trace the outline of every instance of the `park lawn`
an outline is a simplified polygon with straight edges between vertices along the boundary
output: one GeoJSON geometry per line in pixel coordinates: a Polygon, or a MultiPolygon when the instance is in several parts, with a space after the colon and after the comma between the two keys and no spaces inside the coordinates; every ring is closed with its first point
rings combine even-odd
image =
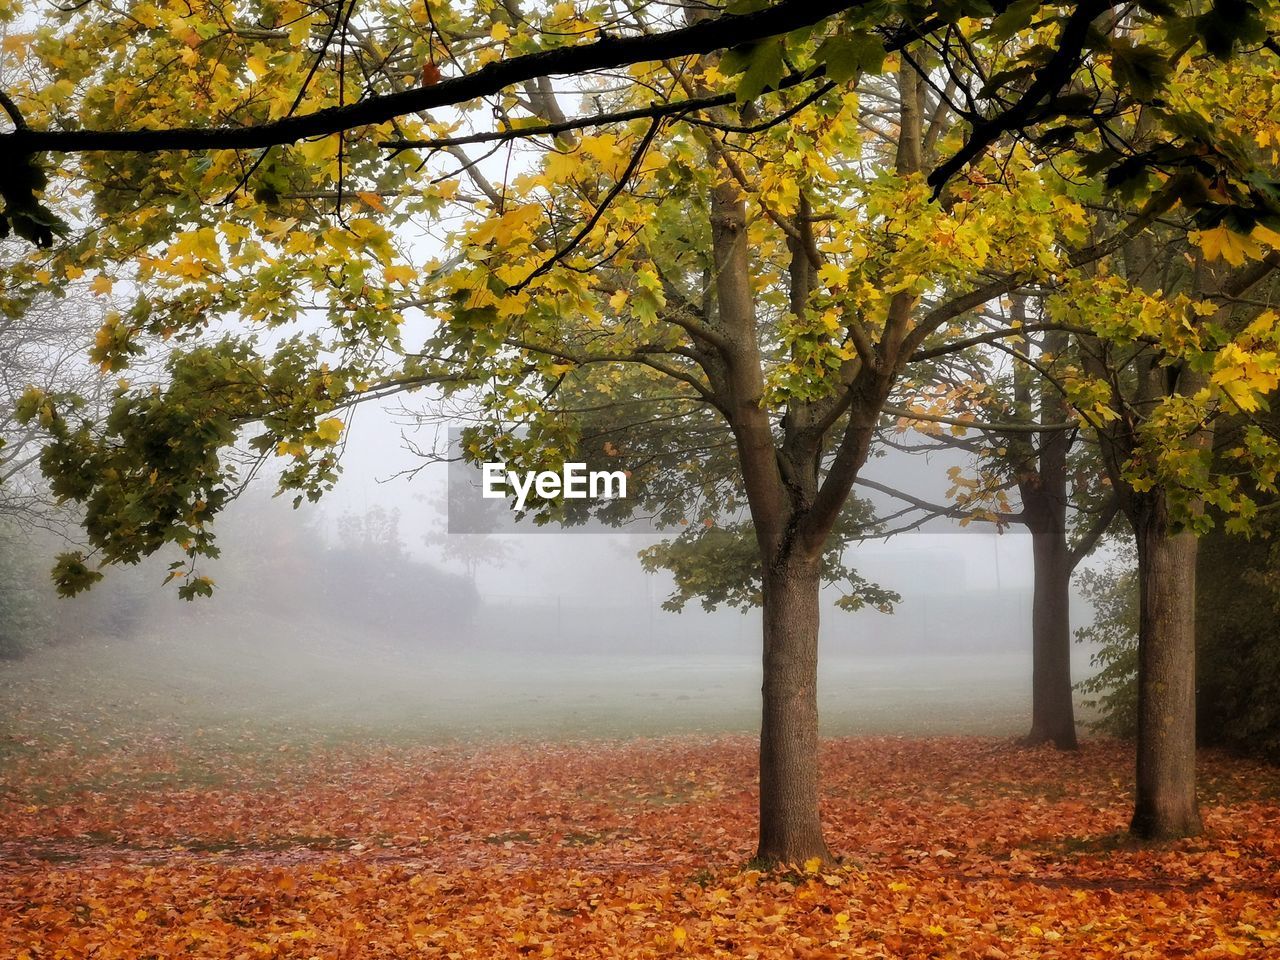
{"type": "Polygon", "coordinates": [[[1280,957],[1280,770],[1216,754],[1202,757],[1207,836],[1144,850],[1126,841],[1132,751],[1123,743],[1090,740],[1077,755],[1019,748],[1010,738],[837,738],[824,744],[824,812],[829,842],[844,859],[837,869],[803,863],[774,874],[752,870],[756,745],[749,736],[681,736],[618,740],[438,741],[196,731],[95,738],[67,723],[58,735],[8,736],[0,760],[0,957],[114,958],[651,957],[1280,957]]]}

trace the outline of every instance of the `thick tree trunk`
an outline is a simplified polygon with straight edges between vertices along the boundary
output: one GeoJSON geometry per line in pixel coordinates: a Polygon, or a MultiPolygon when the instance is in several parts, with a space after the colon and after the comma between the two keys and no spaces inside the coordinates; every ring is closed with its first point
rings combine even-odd
{"type": "Polygon", "coordinates": [[[763,709],[760,745],[760,830],[757,858],[772,863],[801,863],[815,857],[828,861],[832,858],[823,838],[819,814],[817,681],[820,577],[817,560],[790,559],[766,566],[763,582],[764,649],[763,656],[763,709]]]}
{"type": "Polygon", "coordinates": [[[1133,523],[1138,547],[1140,585],[1137,762],[1135,809],[1129,832],[1142,839],[1165,839],[1196,835],[1202,830],[1196,796],[1195,755],[1195,571],[1197,542],[1193,532],[1171,532],[1163,502],[1138,510],[1133,523]]]}
{"type": "Polygon", "coordinates": [[[1076,749],[1078,745],[1074,714],[1070,657],[1071,648],[1070,605],[1071,559],[1064,529],[1032,531],[1034,582],[1032,619],[1033,663],[1033,680],[1032,726],[1024,742],[1033,745],[1052,742],[1059,749],[1076,749]]]}

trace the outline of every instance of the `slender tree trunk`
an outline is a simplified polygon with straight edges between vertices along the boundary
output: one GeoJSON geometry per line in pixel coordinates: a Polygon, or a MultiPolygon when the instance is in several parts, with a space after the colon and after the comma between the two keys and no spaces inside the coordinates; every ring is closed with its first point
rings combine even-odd
{"type": "MultiPolygon", "coordinates": [[[[1032,726],[1024,742],[1033,745],[1051,742],[1060,749],[1077,748],[1071,677],[1070,583],[1074,564],[1067,540],[1068,462],[1071,440],[1064,431],[1046,431],[1037,436],[1038,448],[1028,462],[1032,468],[1019,473],[1019,489],[1027,525],[1032,537],[1034,586],[1032,616],[1032,726]]],[[[1039,385],[1038,408],[1042,423],[1058,422],[1068,417],[1068,408],[1057,390],[1043,383],[1039,385]]],[[[1018,370],[1015,382],[1015,399],[1030,406],[1037,388],[1028,370],[1018,370]]],[[[1068,347],[1067,333],[1054,331],[1044,337],[1042,350],[1057,357],[1068,347]]],[[[1014,306],[1017,320],[1025,320],[1025,301],[1019,299],[1014,306]]]]}
{"type": "Polygon", "coordinates": [[[1193,532],[1172,532],[1162,498],[1138,508],[1133,519],[1138,550],[1140,587],[1137,764],[1135,808],[1129,832],[1142,839],[1165,839],[1196,835],[1202,831],[1196,796],[1195,753],[1195,575],[1197,541],[1193,532]]]}
{"type": "Polygon", "coordinates": [[[826,862],[832,858],[823,838],[819,814],[817,682],[820,580],[817,560],[789,558],[766,566],[763,583],[764,650],[763,655],[763,709],[760,748],[760,830],[757,857],[772,863],[801,863],[817,856],[826,862]]]}
{"type": "Polygon", "coordinates": [[[1071,561],[1064,529],[1032,531],[1034,582],[1032,618],[1033,662],[1032,726],[1024,742],[1034,745],[1051,742],[1060,749],[1076,749],[1078,745],[1073,704],[1070,654],[1071,650],[1070,603],[1071,561]]]}

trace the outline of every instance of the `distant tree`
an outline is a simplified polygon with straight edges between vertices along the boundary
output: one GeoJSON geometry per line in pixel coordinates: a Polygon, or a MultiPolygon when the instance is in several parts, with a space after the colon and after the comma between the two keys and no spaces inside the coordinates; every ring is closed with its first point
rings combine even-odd
{"type": "Polygon", "coordinates": [[[1136,558],[1113,560],[1102,569],[1085,569],[1080,575],[1081,592],[1094,608],[1092,624],[1076,629],[1078,641],[1097,646],[1091,660],[1096,672],[1078,684],[1079,690],[1086,694],[1085,706],[1098,714],[1093,723],[1096,729],[1111,735],[1129,738],[1136,735],[1138,720],[1138,659],[1139,595],[1136,558]]]}
{"type": "Polygon", "coordinates": [[[448,643],[467,620],[477,602],[474,584],[413,557],[400,537],[400,511],[378,505],[361,514],[349,513],[339,519],[337,541],[324,552],[321,606],[334,616],[348,618],[353,615],[386,631],[407,634],[423,642],[448,643]]]}
{"type": "Polygon", "coordinates": [[[1277,524],[1272,520],[1264,525],[1271,535],[1243,538],[1216,530],[1202,539],[1197,564],[1197,727],[1199,742],[1280,762],[1280,547],[1276,538],[1277,524]]]}
{"type": "MultiPolygon", "coordinates": [[[[81,288],[64,295],[46,292],[17,295],[0,290],[0,519],[19,526],[64,526],[69,514],[60,509],[39,472],[39,461],[47,436],[39,421],[18,417],[23,398],[33,392],[58,399],[75,396],[75,403],[94,408],[105,399],[101,375],[87,362],[86,354],[108,310],[81,288]]],[[[0,254],[13,254],[13,242],[0,246],[0,254]]]]}
{"type": "MultiPolygon", "coordinates": [[[[34,392],[58,399],[75,396],[75,403],[86,412],[100,411],[104,399],[100,375],[84,358],[107,310],[80,288],[64,295],[47,292],[18,294],[0,287],[0,656],[12,657],[54,638],[58,626],[66,627],[66,618],[56,618],[48,607],[53,591],[47,568],[59,537],[68,537],[75,528],[75,513],[59,504],[40,473],[38,464],[48,437],[38,422],[23,422],[18,413],[24,398],[34,392]]],[[[0,257],[13,259],[16,243],[0,243],[0,257]]]]}
{"type": "Polygon", "coordinates": [[[34,647],[50,640],[54,623],[48,603],[53,591],[48,579],[48,560],[45,554],[36,548],[30,530],[16,528],[10,522],[0,522],[0,659],[16,659],[27,653],[34,647]]]}
{"type": "Polygon", "coordinates": [[[897,436],[883,441],[909,453],[960,452],[971,458],[967,468],[952,467],[948,504],[932,503],[880,484],[859,480],[928,516],[946,516],[964,523],[989,524],[1000,530],[1021,525],[1031,538],[1033,589],[1030,627],[1032,660],[1032,727],[1023,741],[1031,745],[1049,742],[1064,750],[1077,747],[1071,672],[1070,590],[1073,572],[1113,525],[1118,511],[1093,445],[1078,443],[1081,427],[1057,378],[1077,361],[1070,332],[1047,323],[1042,298],[1024,291],[978,310],[979,324],[994,332],[1012,326],[1025,332],[1021,337],[992,341],[975,332],[973,348],[940,356],[928,374],[926,389],[898,414],[897,436]]]}
{"type": "Polygon", "coordinates": [[[504,503],[479,497],[469,485],[459,483],[458,478],[451,476],[448,494],[437,506],[441,525],[428,531],[424,536],[425,543],[437,548],[445,561],[460,565],[474,590],[479,569],[504,567],[514,556],[513,545],[496,535],[508,513],[504,503]]]}

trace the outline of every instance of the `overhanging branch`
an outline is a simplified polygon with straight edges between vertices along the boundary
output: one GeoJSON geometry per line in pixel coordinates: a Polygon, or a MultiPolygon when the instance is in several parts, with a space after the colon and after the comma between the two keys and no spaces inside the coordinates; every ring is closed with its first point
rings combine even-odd
{"type": "Polygon", "coordinates": [[[885,405],[881,408],[884,413],[904,419],[948,425],[992,433],[1037,433],[1078,429],[1080,424],[1075,421],[1059,423],[1042,424],[1025,422],[984,422],[924,413],[892,405],[885,405]]]}
{"type": "Polygon", "coordinates": [[[21,153],[109,151],[150,152],[265,148],[338,133],[354,128],[384,123],[406,114],[452,106],[498,93],[509,86],[547,76],[572,75],[664,59],[691,56],[750,43],[813,25],[839,13],[864,7],[871,0],[782,0],[761,10],[743,14],[726,14],[663,33],[601,39],[590,43],[537,52],[486,65],[472,74],[440,81],[433,85],[369,98],[346,106],[329,108],[252,126],[121,130],[17,130],[0,136],[0,142],[21,153]]]}

